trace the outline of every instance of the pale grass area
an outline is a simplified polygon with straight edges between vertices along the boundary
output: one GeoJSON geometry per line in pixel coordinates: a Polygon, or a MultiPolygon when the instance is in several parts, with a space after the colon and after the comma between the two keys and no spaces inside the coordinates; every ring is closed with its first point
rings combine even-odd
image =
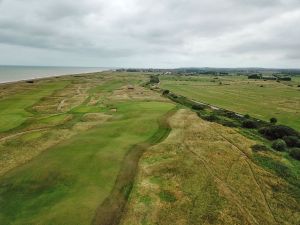
{"type": "Polygon", "coordinates": [[[169,101],[168,99],[164,98],[158,93],[137,85],[124,85],[126,86],[122,86],[121,88],[114,91],[113,91],[112,95],[107,98],[116,101],[132,100],[139,101],[137,100],[146,101],[169,101]]]}
{"type": "Polygon", "coordinates": [[[239,134],[235,130],[202,120],[189,110],[180,110],[169,120],[172,130],[168,138],[163,142],[149,149],[142,158],[139,165],[139,171],[121,225],[150,224],[176,224],[180,225],[201,224],[295,224],[299,224],[300,218],[300,205],[286,192],[287,184],[281,179],[260,167],[251,160],[252,153],[251,146],[256,143],[239,134]]]}
{"type": "Polygon", "coordinates": [[[88,90],[95,86],[94,85],[90,83],[86,84],[71,84],[62,90],[57,91],[50,96],[45,98],[41,101],[33,106],[33,110],[34,110],[40,113],[60,113],[67,112],[73,108],[81,104],[89,97],[88,90]]]}

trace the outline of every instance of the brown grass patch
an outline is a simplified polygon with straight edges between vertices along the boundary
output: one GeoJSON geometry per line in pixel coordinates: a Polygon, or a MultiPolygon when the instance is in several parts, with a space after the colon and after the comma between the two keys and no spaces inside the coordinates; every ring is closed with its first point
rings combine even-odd
{"type": "Polygon", "coordinates": [[[137,85],[133,86],[132,85],[132,89],[129,89],[127,85],[125,86],[123,86],[119,89],[114,91],[112,95],[108,97],[108,99],[120,101],[121,100],[140,100],[159,101],[168,101],[167,99],[162,97],[159,93],[155,92],[152,91],[137,85]]]}
{"type": "Polygon", "coordinates": [[[142,158],[139,165],[139,172],[129,202],[121,224],[125,225],[144,224],[277,224],[297,224],[300,218],[299,211],[299,204],[286,192],[287,184],[281,179],[258,166],[251,159],[252,152],[251,147],[254,143],[232,129],[213,123],[206,122],[200,119],[193,113],[187,110],[181,110],[170,119],[172,131],[168,138],[162,143],[149,149],[142,158]],[[172,193],[161,196],[161,192],[172,193]]]}

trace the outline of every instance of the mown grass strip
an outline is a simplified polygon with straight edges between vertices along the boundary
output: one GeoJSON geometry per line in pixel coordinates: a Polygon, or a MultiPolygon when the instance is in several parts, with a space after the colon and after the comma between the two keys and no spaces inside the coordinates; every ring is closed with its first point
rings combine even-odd
{"type": "Polygon", "coordinates": [[[162,141],[170,134],[171,128],[168,123],[167,119],[173,115],[177,111],[174,109],[169,111],[166,115],[159,119],[159,127],[157,131],[146,141],[133,146],[128,152],[125,157],[122,164],[121,168],[114,186],[110,194],[101,204],[98,208],[96,212],[95,216],[92,222],[93,225],[114,225],[119,224],[124,209],[132,189],[134,181],[137,171],[139,160],[145,151],[150,147],[162,141]]]}

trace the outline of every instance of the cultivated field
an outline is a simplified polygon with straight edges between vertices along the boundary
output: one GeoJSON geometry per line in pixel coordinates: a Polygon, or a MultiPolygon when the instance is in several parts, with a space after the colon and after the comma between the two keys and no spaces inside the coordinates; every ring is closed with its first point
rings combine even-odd
{"type": "Polygon", "coordinates": [[[161,76],[161,87],[169,90],[177,94],[182,95],[195,100],[207,103],[243,114],[248,114],[251,116],[268,121],[271,117],[277,118],[279,123],[290,126],[296,129],[300,130],[300,87],[298,87],[300,80],[298,77],[294,78],[292,82],[283,82],[256,80],[250,80],[245,76],[220,76],[218,77],[201,75],[197,77],[193,76],[161,76]]]}
{"type": "MultiPolygon", "coordinates": [[[[157,88],[146,85],[151,74],[119,72],[103,72],[83,75],[74,75],[0,85],[0,225],[61,225],[88,225],[180,224],[277,224],[300,224],[300,162],[289,155],[289,150],[278,152],[271,149],[272,142],[260,136],[257,131],[240,127],[226,127],[214,122],[209,122],[199,118],[199,112],[172,101],[157,88]],[[253,150],[258,143],[264,150],[253,150]]],[[[299,93],[295,83],[291,85],[267,81],[248,81],[241,77],[222,77],[213,82],[211,77],[180,77],[166,76],[160,78],[162,87],[191,98],[228,108],[246,114],[265,119],[274,116],[278,118],[280,123],[289,125],[298,129],[299,93]]]]}

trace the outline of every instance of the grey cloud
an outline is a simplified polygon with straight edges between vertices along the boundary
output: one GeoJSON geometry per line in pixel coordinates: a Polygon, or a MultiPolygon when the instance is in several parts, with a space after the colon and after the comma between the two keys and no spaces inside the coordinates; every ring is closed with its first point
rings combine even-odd
{"type": "MultiPolygon", "coordinates": [[[[254,0],[250,1],[238,0],[214,0],[210,1],[200,0],[167,0],[163,1],[155,0],[88,0],[82,1],[60,0],[29,0],[25,1],[17,0],[0,0],[0,43],[6,46],[5,51],[10,46],[15,51],[20,45],[20,49],[28,48],[40,49],[44,51],[31,51],[35,54],[44,54],[48,51],[55,51],[55,54],[70,54],[77,58],[88,59],[93,63],[100,61],[108,64],[117,63],[130,66],[137,64],[159,66],[163,65],[175,67],[180,64],[199,66],[231,66],[239,62],[240,57],[245,57],[249,66],[256,66],[254,58],[263,58],[263,63],[267,66],[276,66],[277,61],[288,66],[297,59],[297,53],[295,49],[299,49],[300,31],[298,27],[300,12],[300,0],[254,0]],[[276,52],[276,59],[268,56],[276,52]]],[[[7,57],[3,63],[13,64],[14,59],[7,57]]],[[[82,60],[83,65],[88,65],[87,60],[82,60]]],[[[56,63],[54,58],[52,63],[56,63]]],[[[74,64],[78,63],[77,59],[74,64]]]]}

